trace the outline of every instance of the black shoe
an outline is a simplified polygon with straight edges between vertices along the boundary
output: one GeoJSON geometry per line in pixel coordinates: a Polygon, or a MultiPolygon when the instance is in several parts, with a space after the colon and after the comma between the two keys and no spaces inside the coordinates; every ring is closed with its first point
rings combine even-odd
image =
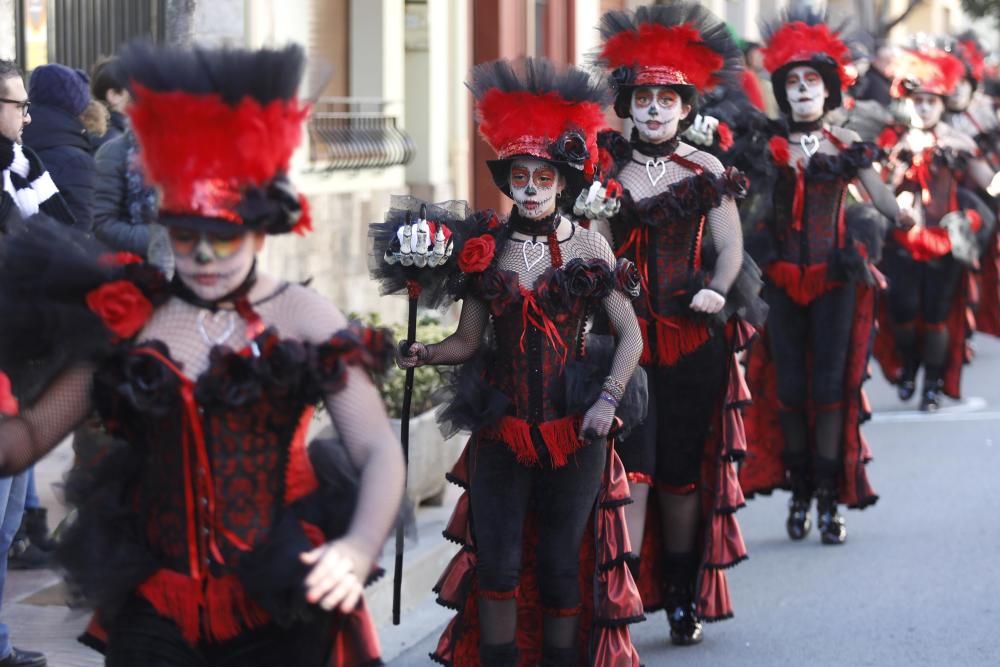
{"type": "Polygon", "coordinates": [[[897,388],[897,393],[900,400],[905,402],[911,399],[915,393],[916,387],[915,380],[911,379],[901,379],[897,388]]]}
{"type": "Polygon", "coordinates": [[[817,495],[817,528],[823,544],[830,545],[839,545],[846,543],[847,535],[845,520],[837,511],[836,491],[820,491],[817,495]]]}
{"type": "Polygon", "coordinates": [[[26,508],[22,522],[25,531],[33,544],[44,552],[53,552],[56,548],[56,543],[50,534],[47,523],[47,509],[40,507],[38,508],[26,508]]]}
{"type": "Polygon", "coordinates": [[[42,653],[31,651],[27,651],[12,647],[11,653],[4,659],[0,661],[0,667],[44,667],[48,664],[45,657],[42,653]]]}
{"type": "Polygon", "coordinates": [[[671,641],[676,646],[688,646],[701,643],[703,639],[702,624],[695,612],[695,605],[691,595],[675,591],[667,593],[665,609],[670,627],[671,641]]]}
{"type": "Polygon", "coordinates": [[[809,514],[811,499],[810,497],[798,498],[793,496],[789,503],[789,514],[786,523],[786,528],[789,538],[796,541],[804,539],[809,533],[811,529],[811,522],[809,514]]]}
{"type": "Polygon", "coordinates": [[[32,543],[30,539],[26,538],[14,541],[8,553],[8,568],[11,570],[29,570],[44,569],[49,567],[51,562],[51,553],[42,550],[32,543]]]}
{"type": "Polygon", "coordinates": [[[943,383],[940,379],[935,381],[925,381],[925,384],[921,399],[920,406],[921,411],[933,412],[939,409],[943,391],[943,383]]]}

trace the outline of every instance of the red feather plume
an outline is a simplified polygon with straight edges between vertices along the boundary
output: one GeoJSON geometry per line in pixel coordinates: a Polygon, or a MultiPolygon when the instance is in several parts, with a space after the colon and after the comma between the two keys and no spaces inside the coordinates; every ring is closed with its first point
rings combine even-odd
{"type": "Polygon", "coordinates": [[[958,41],[958,48],[959,52],[969,67],[972,77],[977,81],[982,81],[985,68],[985,55],[980,49],[976,41],[972,39],[967,39],[958,41]]]}
{"type": "Polygon", "coordinates": [[[636,31],[623,31],[607,39],[600,54],[601,60],[607,63],[608,68],[628,67],[640,70],[644,68],[671,68],[683,73],[689,84],[700,90],[719,83],[717,74],[724,66],[726,59],[703,42],[700,32],[694,26],[687,24],[672,27],[642,22],[636,31]]]}
{"type": "Polygon", "coordinates": [[[893,63],[892,70],[894,80],[891,90],[892,95],[898,98],[905,96],[908,92],[921,91],[944,96],[950,95],[965,75],[965,66],[956,56],[939,49],[930,49],[917,51],[903,51],[893,63]]]}
{"type": "Polygon", "coordinates": [[[199,212],[198,201],[204,194],[204,183],[213,182],[236,194],[247,185],[261,186],[273,179],[276,174],[287,171],[291,157],[301,140],[302,124],[309,112],[309,107],[296,100],[275,100],[265,105],[247,96],[235,105],[226,104],[218,94],[195,94],[181,91],[157,92],[134,83],[134,100],[128,111],[135,132],[142,147],[141,154],[148,177],[163,190],[163,210],[176,213],[199,212]]]}
{"type": "Polygon", "coordinates": [[[602,108],[598,103],[585,101],[570,102],[564,99],[555,92],[540,94],[524,91],[506,92],[495,88],[486,92],[476,104],[480,134],[501,157],[527,153],[543,158],[547,157],[547,146],[556,140],[567,130],[580,130],[586,139],[587,147],[591,160],[596,159],[598,152],[596,140],[597,133],[606,123],[602,108]],[[532,145],[537,150],[528,150],[532,145]]]}
{"type": "Polygon", "coordinates": [[[801,21],[793,21],[783,25],[771,36],[763,50],[764,66],[770,73],[790,63],[810,60],[817,55],[827,55],[836,62],[842,89],[846,88],[853,83],[853,78],[848,74],[846,67],[850,61],[850,51],[841,39],[838,32],[831,30],[829,26],[823,23],[811,25],[801,21]]]}

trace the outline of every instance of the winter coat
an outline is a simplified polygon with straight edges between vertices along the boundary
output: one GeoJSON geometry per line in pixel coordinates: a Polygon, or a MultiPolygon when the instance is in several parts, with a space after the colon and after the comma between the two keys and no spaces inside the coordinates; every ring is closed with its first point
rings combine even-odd
{"type": "Polygon", "coordinates": [[[103,145],[98,151],[96,157],[98,178],[96,191],[94,223],[96,236],[115,250],[130,252],[145,257],[150,240],[149,224],[156,221],[156,191],[145,183],[139,162],[135,137],[129,129],[124,134],[103,145]]]}
{"type": "Polygon", "coordinates": [[[91,136],[90,141],[95,155],[99,148],[124,134],[128,128],[128,117],[119,112],[111,111],[110,114],[107,132],[99,137],[91,136]]]}
{"type": "Polygon", "coordinates": [[[33,104],[31,110],[31,123],[23,129],[23,143],[38,155],[76,220],[76,226],[86,231],[92,230],[94,198],[96,179],[96,165],[82,120],[63,110],[49,105],[33,104]]]}

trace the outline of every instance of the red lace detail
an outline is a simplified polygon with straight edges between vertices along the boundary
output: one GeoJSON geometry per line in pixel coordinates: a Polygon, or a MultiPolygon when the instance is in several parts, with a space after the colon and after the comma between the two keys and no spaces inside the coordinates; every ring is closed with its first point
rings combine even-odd
{"type": "Polygon", "coordinates": [[[481,434],[484,439],[501,441],[511,449],[519,463],[523,465],[535,465],[539,463],[539,458],[531,436],[531,428],[537,428],[549,454],[553,467],[558,468],[566,464],[570,456],[584,445],[579,438],[579,427],[581,420],[578,416],[571,416],[536,424],[532,424],[522,419],[510,416],[504,416],[493,426],[482,430],[481,434]]]}
{"type": "Polygon", "coordinates": [[[786,261],[775,261],[768,266],[766,273],[773,284],[780,288],[796,303],[800,305],[807,305],[829,291],[845,283],[828,280],[828,265],[824,263],[804,265],[786,261]]]}
{"type": "Polygon", "coordinates": [[[696,483],[692,483],[678,486],[666,484],[661,482],[656,485],[658,489],[673,495],[689,495],[693,493],[698,489],[698,485],[696,483]]]}
{"type": "Polygon", "coordinates": [[[650,486],[654,486],[655,481],[652,475],[646,473],[636,472],[628,472],[627,477],[628,481],[633,484],[644,484],[650,486]]]}
{"type": "Polygon", "coordinates": [[[489,600],[494,600],[499,601],[515,599],[518,594],[518,589],[516,588],[509,591],[492,591],[481,589],[479,591],[479,597],[489,600]]]}

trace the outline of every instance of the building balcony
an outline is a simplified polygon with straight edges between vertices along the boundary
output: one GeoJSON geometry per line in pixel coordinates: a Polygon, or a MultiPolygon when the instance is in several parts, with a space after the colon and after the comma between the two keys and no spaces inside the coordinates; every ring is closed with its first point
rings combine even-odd
{"type": "Polygon", "coordinates": [[[367,98],[323,97],[318,99],[308,122],[310,142],[310,161],[313,171],[322,172],[346,170],[379,169],[408,164],[414,157],[416,146],[411,136],[399,127],[399,117],[387,111],[390,104],[387,100],[367,98]]]}

